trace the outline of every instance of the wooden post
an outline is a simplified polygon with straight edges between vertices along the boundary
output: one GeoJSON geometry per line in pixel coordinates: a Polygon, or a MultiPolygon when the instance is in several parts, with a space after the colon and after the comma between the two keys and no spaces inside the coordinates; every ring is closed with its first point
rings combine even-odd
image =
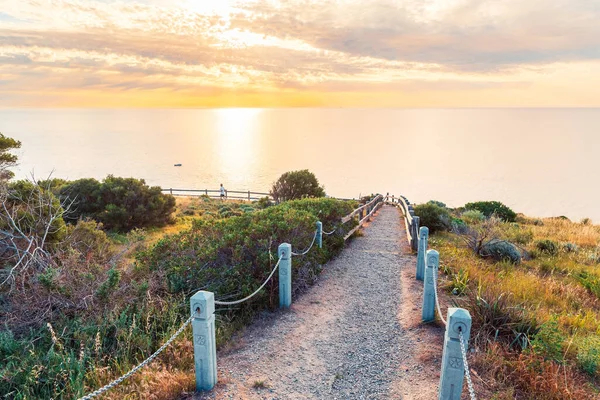
{"type": "Polygon", "coordinates": [[[208,196],[208,191],[206,188],[205,191],[206,196],[208,196]]]}
{"type": "Polygon", "coordinates": [[[465,343],[465,350],[468,349],[468,344],[471,326],[471,316],[467,310],[460,308],[448,308],[448,325],[445,333],[442,360],[442,368],[440,380],[438,400],[460,400],[462,392],[465,370],[460,343],[459,332],[462,332],[465,343]]]}
{"type": "Polygon", "coordinates": [[[291,265],[292,261],[291,254],[291,244],[285,243],[279,244],[278,255],[280,259],[279,272],[279,304],[280,308],[289,308],[292,302],[291,293],[291,278],[292,270],[291,265]]]}
{"type": "Polygon", "coordinates": [[[196,391],[211,390],[217,382],[216,347],[215,333],[214,300],[214,293],[205,291],[199,291],[191,297],[191,312],[194,317],[192,321],[195,368],[196,378],[196,391]]]}
{"type": "Polygon", "coordinates": [[[251,194],[249,190],[248,193],[248,201],[251,201],[251,194]]]}
{"type": "Polygon", "coordinates": [[[416,279],[422,281],[424,280],[425,264],[426,260],[425,260],[428,243],[428,233],[429,231],[427,227],[420,227],[419,232],[418,252],[417,256],[416,275],[416,279]]]}
{"type": "Polygon", "coordinates": [[[318,221],[317,222],[316,224],[317,226],[316,240],[319,247],[320,248],[322,248],[322,237],[323,231],[322,226],[322,222],[318,221]]]}
{"type": "Polygon", "coordinates": [[[435,297],[436,295],[434,285],[434,280],[437,274],[437,270],[439,262],[439,253],[434,250],[428,250],[426,253],[426,266],[424,276],[425,280],[424,281],[423,306],[422,311],[422,320],[425,322],[433,321],[435,318],[435,297]]]}
{"type": "Polygon", "coordinates": [[[173,194],[172,189],[171,187],[170,189],[170,194],[172,195],[173,194]]]}

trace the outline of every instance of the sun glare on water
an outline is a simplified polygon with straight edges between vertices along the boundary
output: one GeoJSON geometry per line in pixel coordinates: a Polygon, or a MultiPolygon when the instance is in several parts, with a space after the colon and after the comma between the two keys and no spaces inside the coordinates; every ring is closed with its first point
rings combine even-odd
{"type": "Polygon", "coordinates": [[[243,108],[229,108],[225,109],[216,110],[217,116],[217,151],[219,155],[219,165],[222,174],[227,176],[229,182],[242,185],[246,184],[247,178],[256,164],[259,157],[260,135],[260,115],[263,109],[243,108]]]}

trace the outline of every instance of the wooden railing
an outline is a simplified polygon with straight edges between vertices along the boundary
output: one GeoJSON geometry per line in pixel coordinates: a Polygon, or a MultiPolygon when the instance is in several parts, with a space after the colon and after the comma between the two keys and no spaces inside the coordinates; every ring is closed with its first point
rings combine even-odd
{"type": "MultiPolygon", "coordinates": [[[[207,196],[213,198],[220,198],[220,190],[204,189],[178,189],[172,188],[166,189],[161,189],[163,193],[168,193],[175,196],[207,196]]],[[[269,200],[273,200],[273,198],[269,193],[259,192],[245,191],[225,190],[225,199],[230,199],[250,201],[255,201],[265,197],[269,198],[269,200]]]]}
{"type": "Polygon", "coordinates": [[[408,241],[413,251],[417,251],[420,219],[415,213],[412,205],[405,196],[396,196],[387,194],[385,199],[386,203],[394,205],[400,208],[403,214],[408,241]]]}

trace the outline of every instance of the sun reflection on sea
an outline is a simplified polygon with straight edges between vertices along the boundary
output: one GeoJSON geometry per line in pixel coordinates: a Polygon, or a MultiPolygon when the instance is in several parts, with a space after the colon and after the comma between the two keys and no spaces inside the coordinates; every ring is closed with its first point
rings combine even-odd
{"type": "Polygon", "coordinates": [[[218,155],[218,164],[221,175],[225,177],[229,185],[234,185],[239,188],[245,187],[260,161],[260,115],[263,109],[237,108],[230,108],[217,110],[217,132],[216,151],[218,155]]]}

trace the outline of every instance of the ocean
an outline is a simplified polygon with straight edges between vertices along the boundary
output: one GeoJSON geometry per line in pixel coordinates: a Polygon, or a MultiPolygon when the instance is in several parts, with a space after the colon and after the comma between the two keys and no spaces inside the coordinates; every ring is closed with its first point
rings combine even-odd
{"type": "Polygon", "coordinates": [[[92,177],[100,179],[108,175],[142,178],[149,184],[165,188],[218,189],[220,182],[229,190],[267,191],[280,175],[289,170],[308,169],[315,173],[329,196],[353,198],[375,192],[405,195],[411,201],[417,203],[434,199],[455,207],[477,200],[497,200],[526,215],[544,217],[564,215],[574,220],[588,217],[600,224],[600,109],[320,109],[0,109],[0,132],[21,141],[23,147],[17,151],[20,164],[15,170],[18,179],[30,176],[40,179],[50,176],[69,179],[92,177]]]}

